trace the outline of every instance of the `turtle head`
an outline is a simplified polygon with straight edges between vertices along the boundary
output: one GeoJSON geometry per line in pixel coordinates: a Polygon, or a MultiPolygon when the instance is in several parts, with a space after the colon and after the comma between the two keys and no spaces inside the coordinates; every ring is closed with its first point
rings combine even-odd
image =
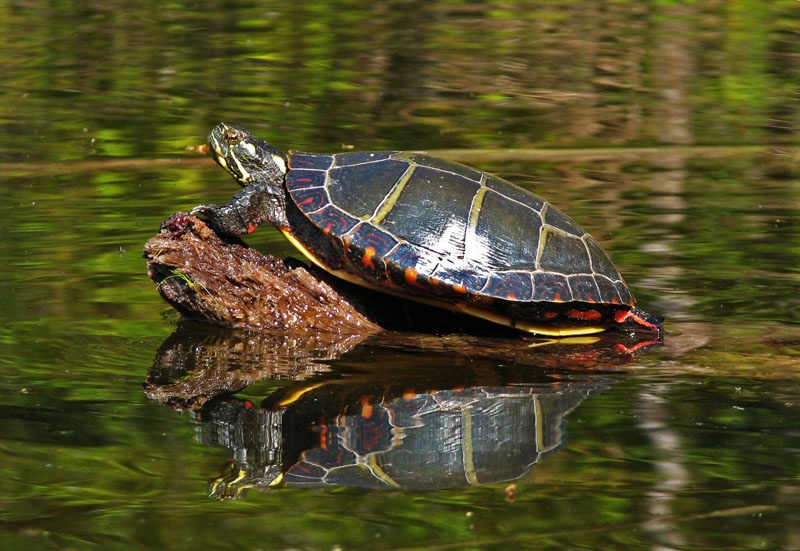
{"type": "Polygon", "coordinates": [[[257,137],[243,128],[221,122],[213,129],[208,138],[208,143],[213,157],[218,164],[229,172],[243,188],[257,183],[265,183],[280,187],[283,183],[287,168],[287,162],[285,156],[262,139],[257,137]]]}

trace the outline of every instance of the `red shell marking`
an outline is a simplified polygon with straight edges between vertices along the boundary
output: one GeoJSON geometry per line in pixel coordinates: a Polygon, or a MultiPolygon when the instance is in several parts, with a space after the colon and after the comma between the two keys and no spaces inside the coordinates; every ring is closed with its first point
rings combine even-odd
{"type": "Polygon", "coordinates": [[[372,261],[372,258],[375,254],[375,247],[369,246],[364,250],[364,254],[362,258],[362,262],[364,267],[374,272],[375,270],[375,266],[372,261]]]}

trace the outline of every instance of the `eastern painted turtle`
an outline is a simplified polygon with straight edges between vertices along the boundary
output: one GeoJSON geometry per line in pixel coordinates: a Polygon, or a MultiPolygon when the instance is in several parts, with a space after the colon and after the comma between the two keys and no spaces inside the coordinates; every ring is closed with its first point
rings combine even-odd
{"type": "Polygon", "coordinates": [[[662,319],[635,308],[633,295],[600,245],[570,218],[542,198],[496,176],[457,163],[422,154],[396,151],[373,151],[332,154],[290,152],[287,156],[241,127],[221,123],[214,128],[208,139],[212,156],[244,188],[226,205],[200,205],[191,212],[204,216],[216,231],[236,235],[251,233],[264,221],[272,224],[313,263],[336,276],[359,285],[460,312],[533,333],[560,336],[595,333],[614,325],[662,331],[662,319]]]}

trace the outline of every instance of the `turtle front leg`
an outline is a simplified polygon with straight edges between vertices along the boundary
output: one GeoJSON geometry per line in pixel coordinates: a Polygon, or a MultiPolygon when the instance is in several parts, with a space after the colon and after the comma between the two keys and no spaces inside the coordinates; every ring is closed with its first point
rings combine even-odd
{"type": "Polygon", "coordinates": [[[227,205],[210,204],[197,206],[192,209],[191,214],[201,216],[216,232],[231,235],[239,235],[252,233],[260,225],[265,222],[269,222],[279,227],[288,227],[283,196],[274,194],[271,189],[253,185],[246,188],[235,195],[227,205]]]}

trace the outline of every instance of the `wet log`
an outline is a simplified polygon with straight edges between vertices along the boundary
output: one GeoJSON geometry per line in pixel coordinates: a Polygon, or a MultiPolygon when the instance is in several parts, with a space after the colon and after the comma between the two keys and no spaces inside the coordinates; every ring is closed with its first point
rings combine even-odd
{"type": "Polygon", "coordinates": [[[349,299],[347,291],[338,290],[318,271],[289,260],[278,259],[250,248],[238,239],[219,236],[201,220],[191,215],[178,212],[163,222],[158,235],[150,239],[145,246],[144,256],[148,261],[148,275],[155,282],[162,297],[185,317],[210,321],[226,327],[250,329],[272,329],[306,334],[324,332],[352,334],[369,334],[380,330],[360,301],[349,299]]]}

